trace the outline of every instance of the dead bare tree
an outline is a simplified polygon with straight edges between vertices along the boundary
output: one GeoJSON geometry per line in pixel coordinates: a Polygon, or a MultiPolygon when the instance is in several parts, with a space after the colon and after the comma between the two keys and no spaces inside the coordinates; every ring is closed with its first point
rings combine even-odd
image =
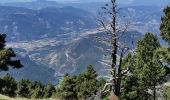
{"type": "Polygon", "coordinates": [[[107,51],[110,51],[111,59],[111,63],[110,74],[111,76],[109,80],[104,87],[104,88],[102,91],[102,92],[109,91],[105,89],[109,87],[110,87],[110,92],[112,96],[114,94],[119,97],[121,93],[121,81],[123,77],[129,75],[130,70],[130,66],[126,69],[123,70],[121,67],[122,67],[121,63],[122,65],[123,58],[127,53],[130,49],[128,46],[124,45],[121,43],[119,43],[118,39],[125,33],[127,32],[129,24],[130,24],[129,22],[121,24],[119,24],[117,18],[117,14],[119,10],[117,9],[116,0],[111,0],[111,5],[107,4],[103,7],[102,6],[103,12],[104,13],[100,13],[100,15],[104,15],[105,17],[102,16],[100,20],[99,18],[99,23],[101,27],[100,28],[100,32],[101,30],[107,33],[107,36],[105,37],[98,37],[99,40],[102,41],[106,42],[110,44],[111,49],[107,51]],[[119,54],[119,59],[118,57],[119,54]]]}

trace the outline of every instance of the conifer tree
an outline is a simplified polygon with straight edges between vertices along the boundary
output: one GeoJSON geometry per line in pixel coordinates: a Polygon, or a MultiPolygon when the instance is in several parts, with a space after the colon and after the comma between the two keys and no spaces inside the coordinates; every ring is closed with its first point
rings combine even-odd
{"type": "Polygon", "coordinates": [[[76,89],[76,77],[74,76],[70,76],[69,74],[65,74],[62,82],[61,83],[59,88],[58,91],[60,94],[60,98],[66,100],[77,100],[77,96],[76,92],[77,94],[76,89]]]}
{"type": "Polygon", "coordinates": [[[164,10],[164,15],[161,19],[161,23],[160,30],[162,38],[168,42],[169,44],[170,42],[170,6],[167,6],[164,10]]]}
{"type": "Polygon", "coordinates": [[[85,100],[91,98],[95,97],[94,96],[100,88],[102,88],[105,83],[105,80],[103,79],[98,80],[97,77],[98,76],[96,72],[93,68],[92,65],[90,65],[86,68],[88,69],[83,73],[80,74],[76,76],[71,76],[68,74],[65,75],[62,82],[61,83],[57,89],[57,93],[58,93],[61,99],[68,100],[85,100]]]}
{"type": "Polygon", "coordinates": [[[11,49],[13,48],[5,48],[6,44],[5,46],[6,40],[5,42],[6,35],[4,34],[0,34],[0,70],[8,71],[9,67],[13,66],[11,67],[14,68],[21,68],[22,66],[20,62],[20,60],[14,60],[14,59],[16,56],[15,52],[11,49]]]}
{"type": "Polygon", "coordinates": [[[87,71],[79,75],[77,79],[77,92],[78,98],[83,99],[87,99],[92,96],[95,95],[98,90],[99,86],[98,85],[97,75],[98,76],[96,72],[93,68],[92,65],[90,65],[87,67],[87,71]]]}
{"type": "MultiPolygon", "coordinates": [[[[164,8],[164,15],[161,19],[161,23],[160,30],[162,38],[169,44],[170,44],[170,6],[166,6],[168,7],[164,8]]],[[[159,62],[166,66],[166,75],[170,74],[170,67],[169,69],[170,65],[170,47],[168,44],[168,47],[162,47],[157,50],[156,53],[155,57],[160,60],[159,61],[159,62]]],[[[169,94],[169,88],[168,86],[164,86],[164,99],[167,100],[170,98],[169,95],[166,94],[169,94]]]]}
{"type": "Polygon", "coordinates": [[[0,92],[2,95],[2,89],[4,85],[4,80],[0,78],[0,85],[1,83],[0,88],[0,92]]]}
{"type": "Polygon", "coordinates": [[[2,89],[2,94],[12,97],[15,97],[16,96],[17,84],[17,83],[13,77],[12,77],[8,74],[7,74],[1,79],[3,80],[1,85],[2,87],[1,91],[2,89]]]}
{"type": "Polygon", "coordinates": [[[139,96],[141,95],[137,94],[138,87],[136,86],[138,86],[138,82],[137,77],[134,73],[135,67],[135,60],[134,62],[135,56],[133,57],[131,53],[130,53],[123,59],[122,68],[125,69],[129,67],[127,66],[131,66],[130,72],[129,75],[130,73],[129,77],[124,77],[124,80],[123,78],[121,86],[122,88],[121,93],[121,97],[119,98],[124,99],[131,100],[135,100],[139,99],[139,96]]]}
{"type": "Polygon", "coordinates": [[[88,80],[96,79],[98,75],[97,74],[95,70],[94,70],[92,65],[89,65],[87,68],[86,72],[83,73],[85,79],[88,80]]]}
{"type": "MultiPolygon", "coordinates": [[[[168,42],[168,44],[170,44],[170,6],[167,6],[164,10],[164,15],[161,19],[161,24],[160,29],[161,35],[164,40],[168,42]]],[[[170,66],[170,48],[168,45],[168,49],[167,47],[163,47],[158,50],[157,51],[157,55],[156,55],[160,60],[160,62],[165,63],[169,66],[170,66]]]]}
{"type": "MultiPolygon", "coordinates": [[[[156,100],[156,86],[161,84],[165,81],[166,71],[166,67],[160,63],[159,62],[157,58],[155,58],[155,56],[156,50],[160,48],[160,45],[158,40],[156,36],[151,33],[146,33],[143,39],[138,42],[135,57],[135,61],[133,65],[131,78],[124,78],[126,79],[122,82],[125,82],[123,87],[126,89],[123,94],[124,96],[124,97],[132,99],[151,99],[156,100]],[[147,92],[151,89],[152,93],[147,92]]],[[[127,62],[129,62],[128,60],[127,62]]]]}
{"type": "Polygon", "coordinates": [[[47,84],[45,87],[44,92],[44,98],[50,98],[56,91],[55,87],[51,84],[47,84]]]}
{"type": "Polygon", "coordinates": [[[17,95],[21,97],[30,98],[31,98],[32,93],[31,95],[32,82],[28,80],[22,80],[18,82],[17,89],[17,95]]]}
{"type": "Polygon", "coordinates": [[[44,96],[44,86],[40,81],[36,81],[32,84],[31,93],[31,98],[42,99],[44,96]]]}
{"type": "Polygon", "coordinates": [[[138,89],[137,87],[138,92],[138,96],[139,94],[141,97],[141,99],[148,99],[150,97],[148,93],[148,91],[149,89],[153,91],[153,100],[156,100],[156,86],[160,84],[164,81],[164,77],[166,73],[164,72],[166,71],[165,67],[161,64],[159,62],[155,57],[155,53],[156,51],[160,46],[159,42],[156,36],[151,33],[146,33],[146,34],[143,39],[138,42],[136,53],[136,62],[134,74],[137,76],[138,84],[138,89]]]}

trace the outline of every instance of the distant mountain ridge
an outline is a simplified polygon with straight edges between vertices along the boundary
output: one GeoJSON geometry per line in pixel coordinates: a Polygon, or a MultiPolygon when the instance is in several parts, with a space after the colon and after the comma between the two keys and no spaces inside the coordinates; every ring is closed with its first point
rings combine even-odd
{"type": "MultiPolygon", "coordinates": [[[[96,25],[97,21],[95,15],[86,11],[81,9],[68,6],[61,8],[49,7],[38,10],[27,9],[27,8],[16,7],[0,6],[0,31],[1,33],[5,33],[11,37],[8,37],[8,41],[22,41],[39,39],[49,37],[47,38],[54,37],[61,37],[65,38],[73,36],[78,36],[81,32],[93,29],[97,26],[96,25]],[[34,34],[32,35],[29,34],[34,34]]],[[[132,26],[133,30],[136,30],[141,32],[145,32],[149,31],[157,33],[159,32],[159,26],[160,20],[162,13],[161,13],[163,9],[161,7],[155,6],[131,6],[129,7],[125,7],[121,9],[121,13],[123,16],[130,17],[129,20],[133,21],[132,26]]]]}
{"type": "Polygon", "coordinates": [[[21,7],[25,7],[26,8],[39,10],[40,9],[48,7],[57,7],[58,8],[63,6],[59,6],[61,5],[55,1],[40,0],[35,0],[37,1],[25,2],[15,2],[3,3],[0,5],[6,6],[21,7]]]}
{"type": "Polygon", "coordinates": [[[132,3],[131,1],[130,5],[137,6],[165,6],[169,4],[170,4],[170,1],[168,0],[132,0],[132,3]]]}
{"type": "MultiPolygon", "coordinates": [[[[5,3],[1,3],[1,5],[5,6],[22,7],[28,8],[31,9],[40,9],[48,7],[54,7],[58,8],[66,6],[72,6],[78,8],[85,9],[89,10],[87,9],[91,8],[89,9],[94,8],[92,9],[98,8],[98,9],[103,6],[107,3],[111,2],[109,1],[111,0],[64,0],[60,1],[50,0],[33,0],[35,1],[15,2],[11,2],[5,3]]],[[[125,0],[127,1],[123,0],[117,0],[117,2],[119,6],[119,7],[138,6],[159,6],[164,7],[168,5],[170,5],[170,1],[168,0],[125,0]]]]}
{"type": "Polygon", "coordinates": [[[46,37],[55,37],[58,35],[63,35],[69,33],[77,33],[84,30],[91,29],[95,27],[95,21],[93,15],[88,12],[81,9],[76,8],[72,7],[54,8],[50,7],[41,9],[42,10],[33,10],[25,8],[15,7],[0,6],[0,31],[1,33],[5,33],[10,36],[8,39],[10,41],[14,41],[29,40],[38,39],[46,37]]]}

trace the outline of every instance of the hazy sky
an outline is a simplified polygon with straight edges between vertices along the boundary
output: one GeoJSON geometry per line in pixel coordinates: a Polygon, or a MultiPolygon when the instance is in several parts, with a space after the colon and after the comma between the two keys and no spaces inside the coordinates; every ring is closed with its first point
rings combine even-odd
{"type": "MultiPolygon", "coordinates": [[[[153,4],[157,4],[166,3],[166,4],[170,2],[170,0],[116,0],[120,3],[127,4],[135,3],[134,4],[138,3],[139,4],[147,4],[148,3],[153,4]]],[[[65,2],[81,2],[79,1],[83,2],[87,1],[85,2],[89,1],[87,2],[101,1],[111,1],[109,0],[48,0],[50,1],[65,2]]],[[[0,0],[0,3],[13,2],[23,2],[36,1],[34,0],[0,0]]]]}
{"type": "MultiPolygon", "coordinates": [[[[50,1],[54,1],[61,2],[66,1],[70,2],[77,1],[90,1],[88,2],[92,1],[90,2],[97,1],[110,1],[108,0],[48,0],[50,1]]],[[[33,1],[37,1],[35,0],[0,0],[0,3],[9,2],[24,2],[33,1]]],[[[118,0],[116,1],[125,2],[131,2],[136,0],[118,0]]],[[[137,0],[135,1],[139,1],[141,0],[137,0]]],[[[161,1],[163,0],[159,0],[161,1]]],[[[153,1],[154,1],[155,0],[153,0],[153,1]]]]}

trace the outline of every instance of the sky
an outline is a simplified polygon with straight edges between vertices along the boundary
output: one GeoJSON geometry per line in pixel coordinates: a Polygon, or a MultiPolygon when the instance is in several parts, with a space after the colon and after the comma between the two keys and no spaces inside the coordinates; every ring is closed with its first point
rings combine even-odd
{"type": "MultiPolygon", "coordinates": [[[[97,1],[109,1],[107,0],[50,0],[53,1],[61,2],[66,1],[71,2],[75,1],[73,2],[78,1],[82,1],[80,2],[85,1],[94,1],[92,2],[97,1]]],[[[11,2],[23,2],[36,1],[34,0],[0,0],[0,3],[11,2]]],[[[119,0],[117,1],[126,2],[131,2],[135,0],[119,0]]],[[[154,1],[155,0],[153,0],[153,1],[154,1]]],[[[160,0],[160,1],[161,1],[162,0],[160,0]]]]}
{"type": "MultiPolygon", "coordinates": [[[[154,4],[152,5],[157,4],[164,4],[162,3],[166,4],[170,2],[170,0],[116,0],[119,2],[117,3],[126,4],[154,4]]],[[[91,2],[98,1],[98,2],[102,1],[100,2],[105,1],[110,1],[108,0],[48,0],[50,1],[65,2],[88,2],[86,1],[91,2]]],[[[0,3],[15,2],[25,2],[36,1],[34,0],[0,0],[0,3]]]]}

